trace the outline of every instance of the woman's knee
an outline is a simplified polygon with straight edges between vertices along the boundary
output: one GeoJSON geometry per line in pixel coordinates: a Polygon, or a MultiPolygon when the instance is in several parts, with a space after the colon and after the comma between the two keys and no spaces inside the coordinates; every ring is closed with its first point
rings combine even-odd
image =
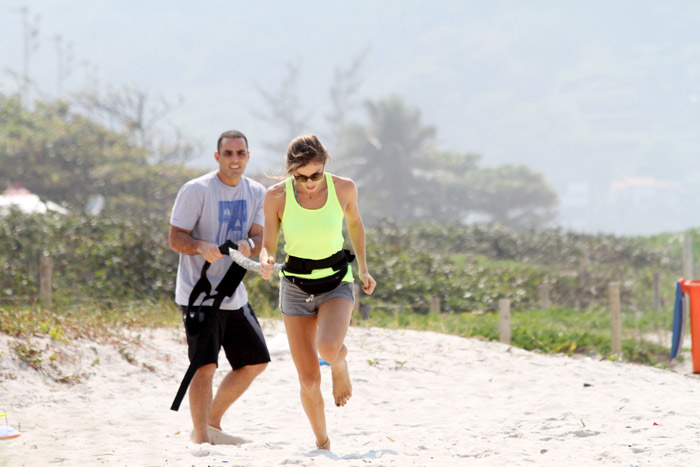
{"type": "Polygon", "coordinates": [[[299,373],[299,381],[302,391],[311,393],[320,389],[321,379],[320,371],[306,371],[299,373]]]}
{"type": "Polygon", "coordinates": [[[333,340],[327,339],[319,339],[317,343],[317,347],[319,354],[321,358],[328,362],[334,362],[343,346],[343,342],[337,342],[333,340]]]}

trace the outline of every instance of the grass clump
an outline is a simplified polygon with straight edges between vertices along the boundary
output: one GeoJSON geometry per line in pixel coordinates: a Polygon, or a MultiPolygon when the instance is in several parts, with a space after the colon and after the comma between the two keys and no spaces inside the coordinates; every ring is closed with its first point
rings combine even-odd
{"type": "MultiPolygon", "coordinates": [[[[181,314],[179,308],[169,301],[130,301],[111,306],[97,303],[85,303],[46,310],[38,306],[16,308],[7,306],[0,309],[0,332],[19,338],[45,336],[64,342],[79,338],[87,338],[100,342],[125,342],[124,329],[134,330],[165,326],[180,326],[181,314]]],[[[524,349],[548,353],[580,354],[602,359],[618,357],[611,355],[610,320],[609,313],[602,308],[579,311],[567,308],[552,308],[511,312],[511,344],[524,349]]],[[[415,313],[410,306],[373,304],[369,319],[363,320],[357,315],[353,316],[353,325],[384,328],[424,330],[495,341],[499,339],[498,314],[494,312],[430,313],[415,313]]],[[[664,367],[668,361],[669,347],[651,342],[646,336],[651,334],[666,335],[671,328],[671,313],[647,312],[623,313],[623,360],[664,367]]],[[[280,319],[279,309],[261,299],[256,305],[256,313],[261,318],[280,319]]],[[[40,365],[42,357],[22,348],[15,348],[17,355],[30,365],[40,365]]],[[[123,357],[130,361],[130,355],[124,350],[123,357]]],[[[378,363],[367,361],[370,365],[378,363]]]]}
{"type": "MultiPolygon", "coordinates": [[[[602,309],[579,311],[562,308],[552,308],[539,310],[515,311],[511,313],[511,345],[528,350],[549,353],[580,354],[602,359],[611,358],[611,327],[609,313],[602,309]]],[[[499,315],[493,312],[477,313],[435,313],[419,314],[407,312],[398,307],[372,310],[369,319],[361,321],[356,319],[354,325],[395,329],[403,328],[431,331],[473,338],[479,338],[495,341],[499,339],[499,315]]],[[[623,360],[650,365],[665,366],[669,358],[669,347],[648,341],[645,336],[671,329],[671,315],[667,313],[648,312],[623,315],[623,360]]]]}
{"type": "Polygon", "coordinates": [[[96,302],[90,302],[46,308],[36,305],[23,307],[7,306],[0,308],[0,332],[16,338],[25,338],[33,336],[47,336],[57,341],[66,342],[72,339],[87,338],[100,342],[121,337],[124,329],[135,329],[178,325],[182,319],[178,308],[169,301],[154,302],[142,301],[131,301],[109,307],[96,302]]]}

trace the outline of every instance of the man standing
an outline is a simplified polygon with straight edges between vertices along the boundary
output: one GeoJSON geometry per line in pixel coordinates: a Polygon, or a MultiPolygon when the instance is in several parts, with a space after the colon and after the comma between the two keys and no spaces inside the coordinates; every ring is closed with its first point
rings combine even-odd
{"type": "Polygon", "coordinates": [[[212,292],[226,287],[219,286],[232,264],[231,258],[222,254],[218,247],[228,241],[234,242],[245,257],[257,255],[260,249],[264,222],[263,205],[265,190],[263,186],[243,175],[250,157],[247,139],[241,131],[225,131],[219,138],[214,156],[219,169],[187,182],[180,190],[174,204],[170,221],[169,246],[180,254],[176,286],[176,303],[182,307],[187,337],[190,362],[197,366],[189,388],[189,400],[193,424],[192,441],[196,443],[227,444],[239,444],[246,440],[222,432],[221,421],[225,412],[265,368],[270,359],[262,331],[253,310],[249,304],[245,287],[241,282],[231,296],[225,297],[218,307],[192,293],[200,279],[209,280],[212,292]],[[218,364],[218,354],[222,346],[232,369],[223,379],[214,398],[212,387],[213,377],[218,364]]]}

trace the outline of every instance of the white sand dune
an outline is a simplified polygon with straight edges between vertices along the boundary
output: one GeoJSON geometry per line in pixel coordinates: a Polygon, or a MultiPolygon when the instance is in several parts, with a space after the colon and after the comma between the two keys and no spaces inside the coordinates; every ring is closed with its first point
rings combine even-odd
{"type": "Polygon", "coordinates": [[[64,344],[38,339],[32,346],[46,346],[43,374],[21,363],[12,349],[18,341],[0,335],[0,407],[7,411],[10,424],[22,431],[21,437],[0,442],[0,466],[92,465],[155,466],[266,466],[277,465],[327,466],[582,465],[697,465],[700,458],[700,418],[697,413],[700,378],[637,365],[533,353],[495,343],[425,332],[351,327],[347,341],[354,394],[347,407],[337,408],[331,403],[330,369],[322,367],[329,431],[333,444],[332,454],[314,449],[314,438],[299,403],[297,379],[280,322],[266,319],[263,323],[274,361],[223,419],[225,431],[252,441],[241,446],[194,445],[189,441],[190,421],[187,397],[178,413],[168,410],[188,361],[181,330],[144,330],[140,345],[126,348],[83,341],[64,344]],[[56,377],[82,374],[80,384],[58,383],[56,377]]]}

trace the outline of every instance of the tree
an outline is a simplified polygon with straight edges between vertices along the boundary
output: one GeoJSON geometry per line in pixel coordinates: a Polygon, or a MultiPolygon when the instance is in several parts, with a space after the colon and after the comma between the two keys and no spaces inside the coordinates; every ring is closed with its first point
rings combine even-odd
{"type": "Polygon", "coordinates": [[[417,218],[453,222],[462,222],[471,214],[475,212],[475,205],[477,194],[474,186],[467,182],[479,169],[478,164],[480,156],[473,154],[466,154],[451,152],[438,152],[430,155],[428,167],[423,167],[420,175],[421,181],[420,185],[424,187],[424,196],[420,197],[419,208],[417,212],[417,218]]]}
{"type": "MultiPolygon", "coordinates": [[[[380,219],[389,219],[399,224],[420,219],[464,222],[474,215],[512,227],[528,227],[548,222],[554,218],[557,198],[542,176],[522,166],[505,166],[493,169],[480,169],[478,155],[453,152],[437,152],[434,147],[435,127],[423,124],[420,109],[410,107],[397,95],[374,101],[364,101],[365,123],[350,122],[350,111],[361,82],[357,74],[364,57],[361,53],[347,69],[337,68],[329,93],[332,110],[325,115],[333,136],[328,143],[336,173],[352,177],[359,186],[363,217],[369,224],[380,219]]],[[[268,112],[255,115],[280,129],[284,138],[265,143],[266,148],[283,153],[291,140],[305,131],[310,115],[304,112],[297,93],[299,69],[297,65],[289,64],[287,77],[278,92],[274,94],[258,89],[268,107],[268,112]]]]}
{"type": "Polygon", "coordinates": [[[76,103],[93,119],[100,122],[112,130],[128,135],[130,142],[135,145],[145,149],[151,162],[184,162],[192,158],[197,150],[197,145],[187,140],[179,128],[171,126],[169,133],[162,124],[165,117],[180,107],[183,103],[183,99],[173,102],[162,97],[156,102],[147,92],[124,85],[120,90],[102,94],[96,91],[88,91],[77,94],[76,103]]]}
{"type": "Polygon", "coordinates": [[[0,100],[0,127],[4,129],[0,135],[0,161],[4,168],[1,182],[6,186],[16,181],[35,193],[74,208],[83,205],[89,196],[105,189],[105,180],[100,177],[97,168],[104,164],[117,164],[121,161],[143,159],[143,154],[129,145],[127,140],[71,112],[69,103],[61,102],[48,103],[37,101],[32,111],[22,107],[20,98],[16,95],[0,100]]]}
{"type": "Polygon", "coordinates": [[[435,129],[422,123],[420,110],[408,108],[401,98],[393,96],[376,102],[366,101],[365,108],[369,122],[365,125],[349,125],[345,135],[346,146],[342,148],[339,154],[340,162],[361,188],[361,202],[363,206],[363,216],[370,220],[388,218],[400,223],[415,218],[424,193],[425,184],[419,177],[421,170],[428,169],[435,129]]]}
{"type": "Polygon", "coordinates": [[[466,182],[474,188],[474,196],[475,210],[488,216],[491,221],[515,228],[540,227],[554,219],[556,215],[555,208],[558,202],[556,194],[547,183],[542,174],[534,172],[525,166],[506,165],[499,167],[482,169],[474,173],[466,182]]]}
{"type": "Polygon", "coordinates": [[[285,154],[289,143],[296,137],[306,132],[308,128],[311,114],[303,111],[302,103],[298,93],[299,65],[289,62],[287,66],[287,75],[281,86],[276,93],[270,93],[258,86],[257,89],[267,108],[265,112],[251,111],[254,117],[269,124],[280,131],[280,138],[264,141],[262,146],[276,154],[285,154]]]}
{"type": "Polygon", "coordinates": [[[513,228],[524,228],[540,226],[554,219],[557,197],[542,175],[534,172],[524,166],[507,165],[493,168],[479,168],[479,155],[444,152],[433,155],[430,160],[431,168],[424,172],[424,180],[431,188],[432,196],[426,196],[419,205],[421,206],[420,217],[431,220],[464,222],[474,220],[473,216],[478,216],[479,220],[484,220],[513,228]]]}
{"type": "MultiPolygon", "coordinates": [[[[263,100],[265,107],[264,111],[251,110],[252,115],[273,127],[278,136],[263,142],[263,147],[276,154],[285,154],[289,143],[296,137],[309,132],[310,122],[313,114],[304,109],[303,101],[299,95],[299,81],[301,66],[290,61],[287,65],[287,72],[284,80],[275,92],[270,92],[257,85],[257,90],[263,100]]],[[[343,144],[342,137],[348,120],[348,116],[356,105],[355,97],[362,81],[359,75],[367,53],[367,48],[353,58],[347,68],[335,67],[334,72],[334,78],[329,90],[329,99],[331,106],[325,117],[329,127],[329,138],[323,137],[324,144],[331,148],[338,147],[343,144]]]]}
{"type": "Polygon", "coordinates": [[[329,90],[329,97],[331,104],[331,110],[326,115],[334,139],[331,143],[333,147],[339,148],[345,144],[344,138],[344,132],[349,120],[349,116],[354,109],[359,103],[356,98],[359,89],[362,83],[360,75],[364,61],[368,52],[368,48],[355,56],[347,68],[336,67],[334,71],[334,78],[329,90]]]}
{"type": "Polygon", "coordinates": [[[142,147],[133,144],[127,134],[115,132],[72,110],[70,103],[64,101],[48,102],[37,101],[31,111],[24,108],[18,95],[6,97],[0,93],[0,168],[0,186],[8,186],[16,182],[42,197],[59,203],[77,213],[82,212],[88,199],[94,195],[102,195],[106,200],[105,211],[127,216],[166,216],[179,187],[195,174],[193,170],[164,164],[150,164],[147,159],[147,151],[142,147]]]}

